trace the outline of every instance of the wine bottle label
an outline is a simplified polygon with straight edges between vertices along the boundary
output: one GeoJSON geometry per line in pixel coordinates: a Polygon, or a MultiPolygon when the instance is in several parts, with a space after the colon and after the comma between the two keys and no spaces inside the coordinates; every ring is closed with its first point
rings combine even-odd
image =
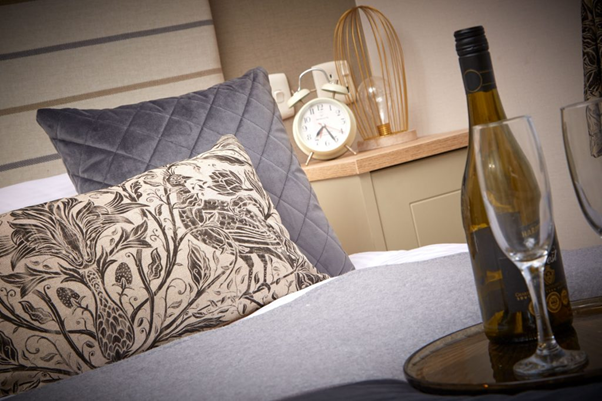
{"type": "Polygon", "coordinates": [[[530,302],[530,297],[524,279],[519,270],[513,262],[507,258],[503,252],[499,247],[490,228],[488,227],[477,230],[473,234],[475,243],[477,250],[475,257],[478,266],[480,266],[491,273],[489,277],[496,277],[502,280],[504,289],[504,299],[499,299],[501,305],[493,310],[506,310],[511,313],[515,313],[527,310],[530,302]]]}
{"type": "Polygon", "coordinates": [[[547,307],[549,312],[553,314],[559,312],[562,307],[568,307],[570,302],[561,256],[556,238],[555,236],[547,259],[544,274],[544,279],[547,307]]]}
{"type": "MultiPolygon", "coordinates": [[[[512,261],[508,259],[498,245],[490,228],[482,228],[473,233],[474,242],[477,250],[475,257],[475,261],[489,272],[485,277],[495,277],[502,280],[504,289],[504,300],[499,300],[504,306],[492,309],[499,310],[505,309],[512,313],[523,312],[527,310],[534,315],[529,292],[521,272],[512,261]]],[[[560,311],[561,307],[569,305],[569,300],[564,273],[558,250],[556,238],[555,237],[547,259],[544,274],[544,279],[547,307],[550,313],[556,313],[560,311]]],[[[529,231],[528,226],[523,232],[529,231]]]]}
{"type": "Polygon", "coordinates": [[[459,60],[464,82],[466,93],[472,93],[482,91],[489,91],[496,88],[496,86],[491,59],[488,52],[484,52],[468,56],[461,57],[459,60]]]}

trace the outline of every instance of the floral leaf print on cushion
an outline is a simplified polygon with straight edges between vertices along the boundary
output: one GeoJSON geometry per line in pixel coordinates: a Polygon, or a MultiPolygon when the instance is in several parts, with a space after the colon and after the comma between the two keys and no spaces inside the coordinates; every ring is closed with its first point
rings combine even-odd
{"type": "Polygon", "coordinates": [[[268,195],[263,189],[248,157],[234,136],[224,136],[213,149],[192,159],[146,172],[114,187],[18,210],[0,216],[0,390],[3,395],[20,392],[114,362],[184,336],[230,323],[285,295],[327,278],[313,267],[290,239],[268,195]]]}

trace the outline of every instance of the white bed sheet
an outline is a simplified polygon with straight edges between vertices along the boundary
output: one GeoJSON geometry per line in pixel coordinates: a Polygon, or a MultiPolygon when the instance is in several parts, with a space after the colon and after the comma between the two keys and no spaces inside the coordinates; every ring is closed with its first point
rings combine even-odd
{"type": "MultiPolygon", "coordinates": [[[[0,214],[13,210],[62,198],[76,195],[77,193],[70,179],[66,173],[52,177],[29,181],[2,188],[0,188],[0,214]]],[[[468,251],[467,244],[434,244],[410,250],[404,250],[377,252],[367,252],[352,254],[350,258],[356,269],[420,261],[431,259],[468,251]]],[[[336,278],[335,277],[316,284],[303,290],[293,293],[281,298],[262,308],[247,318],[262,314],[292,301],[306,293],[336,278]]]]}
{"type": "Polygon", "coordinates": [[[21,183],[2,188],[0,188],[0,213],[5,213],[17,209],[71,196],[78,195],[67,173],[60,175],[21,183]]]}
{"type": "Polygon", "coordinates": [[[437,244],[429,245],[409,250],[402,250],[375,252],[363,252],[350,255],[350,258],[356,269],[360,269],[370,267],[396,264],[421,261],[463,252],[468,252],[467,244],[463,243],[437,244]]]}

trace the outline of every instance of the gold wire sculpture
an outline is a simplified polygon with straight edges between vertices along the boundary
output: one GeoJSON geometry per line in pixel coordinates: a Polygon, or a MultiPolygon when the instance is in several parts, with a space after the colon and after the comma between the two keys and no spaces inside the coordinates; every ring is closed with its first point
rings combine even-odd
{"type": "Polygon", "coordinates": [[[406,87],[406,80],[402,48],[396,32],[389,20],[380,11],[368,6],[359,6],[346,11],[340,18],[336,26],[334,36],[334,55],[337,72],[343,81],[351,79],[352,82],[340,82],[349,87],[355,87],[356,91],[349,94],[347,100],[356,117],[359,133],[364,141],[382,136],[386,136],[406,132],[408,128],[408,105],[406,87]],[[370,58],[368,52],[368,40],[373,40],[370,50],[375,50],[377,57],[370,58]],[[362,15],[369,26],[370,30],[363,31],[362,15]]]}

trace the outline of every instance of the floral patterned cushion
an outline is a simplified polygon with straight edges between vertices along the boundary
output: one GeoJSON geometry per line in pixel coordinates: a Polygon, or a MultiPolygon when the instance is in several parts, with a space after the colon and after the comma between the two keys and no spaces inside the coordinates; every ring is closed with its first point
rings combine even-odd
{"type": "Polygon", "coordinates": [[[244,149],[233,136],[225,136],[209,151],[189,160],[146,172],[114,187],[18,210],[0,216],[0,391],[4,394],[16,393],[77,374],[127,357],[190,334],[225,325],[246,315],[282,296],[327,278],[313,267],[290,239],[269,197],[263,189],[244,149]]]}

